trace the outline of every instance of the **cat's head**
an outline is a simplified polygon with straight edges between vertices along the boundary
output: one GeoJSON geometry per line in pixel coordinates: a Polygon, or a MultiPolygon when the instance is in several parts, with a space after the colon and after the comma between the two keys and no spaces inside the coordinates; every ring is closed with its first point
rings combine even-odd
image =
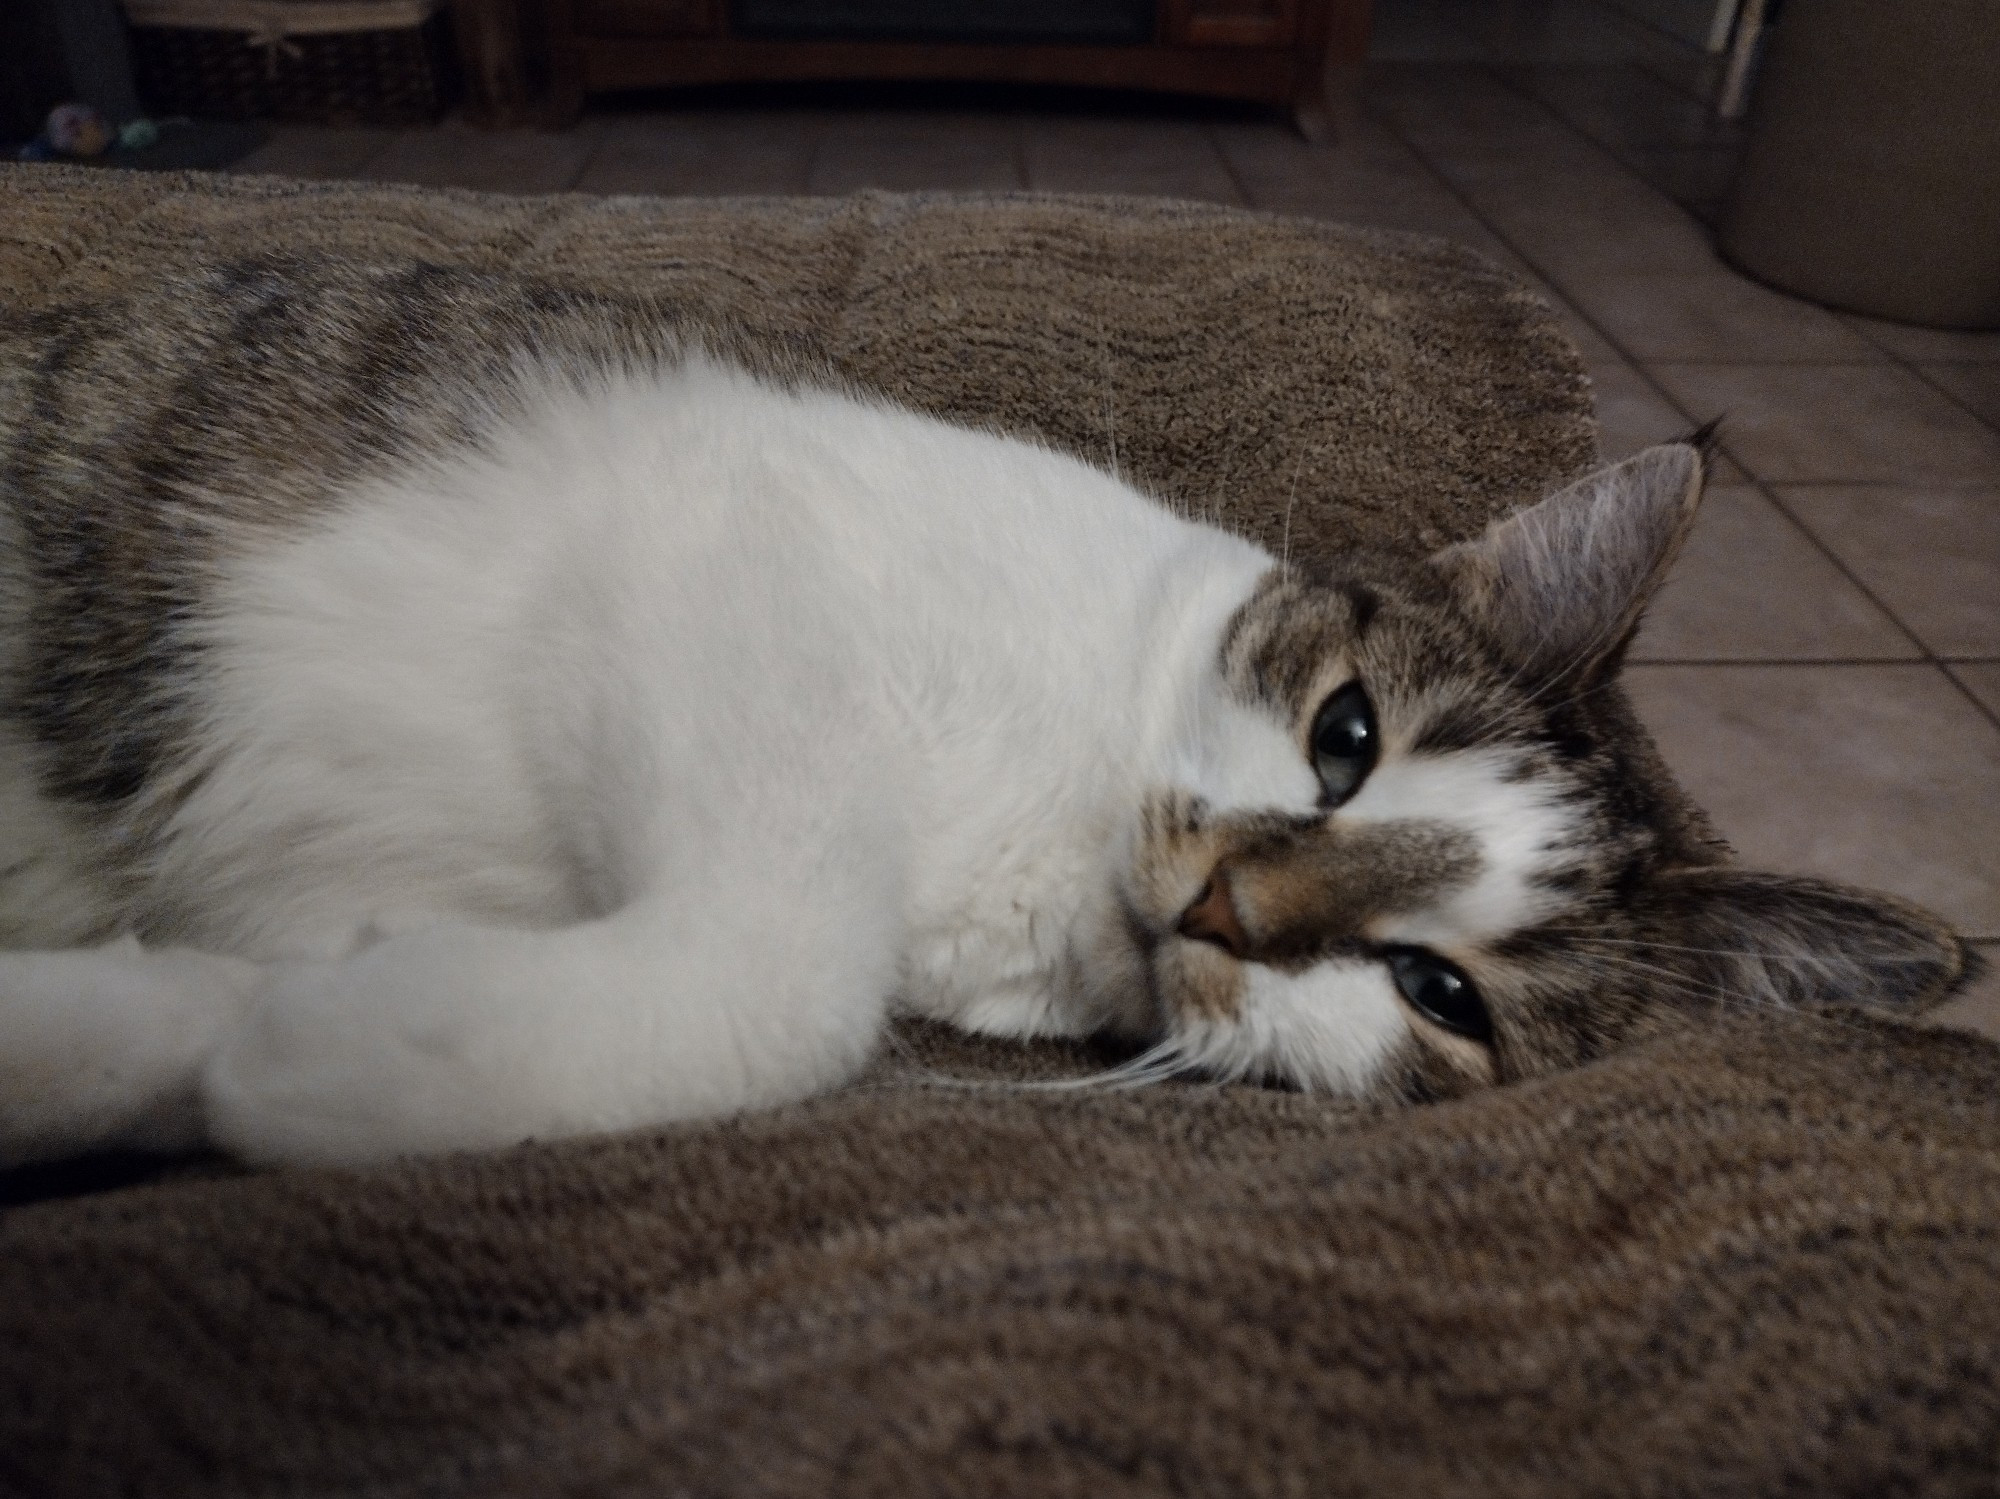
{"type": "Polygon", "coordinates": [[[1592,476],[1427,560],[1358,559],[1327,575],[1275,567],[1228,625],[1176,774],[1144,803],[1123,868],[1116,982],[1145,995],[1143,1031],[1201,1070],[1343,1093],[1436,1097],[1575,1065],[1631,1038],[1726,1008],[1856,1003],[1918,1007],[1951,990],[1968,967],[1964,946],[1930,914],[1891,898],[1819,881],[1742,870],[1667,774],[1616,681],[1624,649],[1688,530],[1702,489],[1702,454],[1687,444],[1658,447],[1592,476]]]}

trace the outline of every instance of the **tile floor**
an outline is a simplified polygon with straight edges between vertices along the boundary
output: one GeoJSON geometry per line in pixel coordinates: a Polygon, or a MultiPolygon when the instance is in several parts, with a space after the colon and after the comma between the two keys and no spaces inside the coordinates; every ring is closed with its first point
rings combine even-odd
{"type": "Polygon", "coordinates": [[[866,102],[852,95],[629,102],[595,111],[569,133],[482,132],[457,123],[405,133],[283,129],[236,169],[530,192],[838,194],[858,189],[1057,189],[1170,195],[1450,236],[1478,247],[1535,286],[1570,328],[1594,376],[1605,452],[1614,457],[1722,414],[1725,464],[1692,546],[1639,641],[1629,681],[1670,760],[1751,862],[1869,882],[1936,906],[1982,943],[1997,972],[1948,1014],[2000,1036],[2000,335],[1929,332],[1831,312],[1750,283],[1718,260],[1708,235],[1739,140],[1702,103],[1714,66],[1591,0],[1379,0],[1376,46],[1356,115],[1334,145],[1310,148],[1273,119],[1222,108],[1011,96],[866,102]]]}

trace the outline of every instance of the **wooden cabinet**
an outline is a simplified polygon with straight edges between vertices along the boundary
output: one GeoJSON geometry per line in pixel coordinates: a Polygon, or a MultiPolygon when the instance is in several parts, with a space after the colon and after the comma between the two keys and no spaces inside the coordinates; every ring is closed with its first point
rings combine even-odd
{"type": "Polygon", "coordinates": [[[576,6],[578,29],[589,36],[714,36],[719,32],[721,0],[579,0],[576,6]]]}
{"type": "Polygon", "coordinates": [[[1298,0],[1167,0],[1165,23],[1167,39],[1185,46],[1290,47],[1296,38],[1298,0]]]}
{"type": "MultiPolygon", "coordinates": [[[[549,53],[557,118],[574,119],[589,94],[637,88],[765,80],[914,79],[1043,83],[1167,91],[1256,101],[1286,109],[1309,139],[1327,130],[1325,91],[1328,74],[1357,68],[1366,49],[1370,0],[1157,0],[1150,41],[1089,43],[1053,41],[795,37],[737,34],[730,25],[730,0],[546,0],[549,53]]],[[[954,0],[961,7],[977,6],[980,0],[954,0]]]]}

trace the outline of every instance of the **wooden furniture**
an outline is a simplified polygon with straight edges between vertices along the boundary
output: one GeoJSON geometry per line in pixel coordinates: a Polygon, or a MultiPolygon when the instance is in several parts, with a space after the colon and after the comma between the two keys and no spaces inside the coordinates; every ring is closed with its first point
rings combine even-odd
{"type": "Polygon", "coordinates": [[[503,127],[534,123],[540,119],[539,102],[546,86],[546,60],[543,54],[543,24],[529,0],[451,0],[450,8],[464,87],[466,117],[478,125],[503,127]]]}
{"type": "Polygon", "coordinates": [[[1262,102],[1288,111],[1307,139],[1320,139],[1330,130],[1327,73],[1358,67],[1367,44],[1370,0],[1156,0],[1149,40],[1135,43],[866,39],[748,35],[734,23],[732,0],[546,0],[553,112],[557,124],[575,120],[587,95],[634,88],[774,80],[915,80],[992,81],[1168,91],[1262,102]]]}

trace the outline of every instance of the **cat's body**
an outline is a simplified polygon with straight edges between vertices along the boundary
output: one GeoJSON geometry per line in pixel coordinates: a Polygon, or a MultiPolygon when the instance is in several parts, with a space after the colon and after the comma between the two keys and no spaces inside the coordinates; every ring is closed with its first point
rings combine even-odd
{"type": "Polygon", "coordinates": [[[1963,965],[1958,945],[1914,911],[1825,887],[1733,874],[1664,780],[1608,676],[1699,492],[1693,451],[1665,448],[1542,508],[1543,523],[1427,562],[1358,561],[1354,576],[1313,580],[1069,457],[648,340],[611,310],[476,277],[266,263],[199,280],[120,327],[51,323],[24,333],[7,389],[0,505],[0,942],[0,1120],[0,1161],[113,1143],[221,1145],[251,1157],[354,1159],[698,1117],[800,1097],[853,1075],[896,1010],[1009,1037],[1118,1033],[1205,1070],[1346,1092],[1435,1096],[1580,1060],[1690,1004],[1841,988],[1887,999],[1938,992],[1963,965]],[[151,357],[175,373],[130,414],[64,433],[51,417],[66,398],[151,357]]]}

